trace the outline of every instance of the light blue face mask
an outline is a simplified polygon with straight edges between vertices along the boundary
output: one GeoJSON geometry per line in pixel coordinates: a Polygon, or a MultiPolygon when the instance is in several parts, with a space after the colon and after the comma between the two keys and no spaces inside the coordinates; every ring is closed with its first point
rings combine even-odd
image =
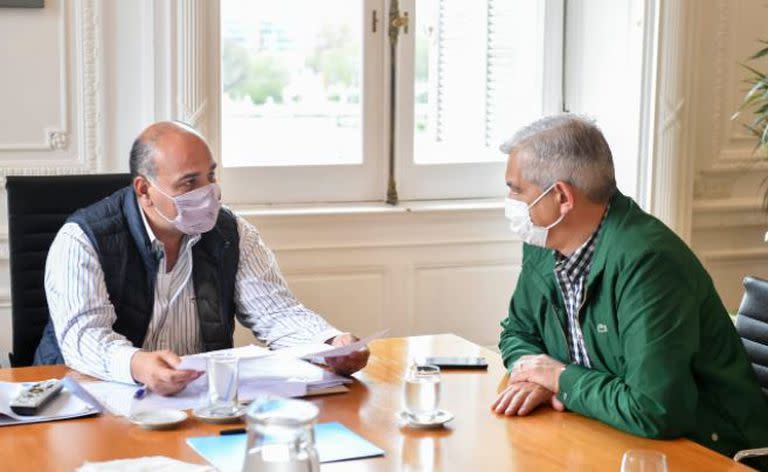
{"type": "Polygon", "coordinates": [[[530,210],[550,192],[556,185],[553,184],[544,191],[529,205],[524,202],[518,200],[507,198],[505,201],[505,216],[510,222],[510,228],[513,234],[517,235],[523,241],[534,246],[545,247],[549,230],[561,222],[565,215],[563,214],[553,223],[545,227],[538,226],[533,223],[530,217],[530,210]]]}

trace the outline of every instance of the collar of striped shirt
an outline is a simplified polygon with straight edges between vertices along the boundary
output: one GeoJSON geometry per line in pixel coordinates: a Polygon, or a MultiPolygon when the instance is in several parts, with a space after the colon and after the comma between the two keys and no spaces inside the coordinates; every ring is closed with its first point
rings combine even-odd
{"type": "Polygon", "coordinates": [[[580,276],[587,274],[591,265],[592,259],[595,249],[598,234],[604,223],[611,204],[606,207],[599,225],[589,238],[575,251],[570,256],[566,256],[555,250],[555,269],[558,273],[566,275],[570,280],[574,280],[580,276]]]}

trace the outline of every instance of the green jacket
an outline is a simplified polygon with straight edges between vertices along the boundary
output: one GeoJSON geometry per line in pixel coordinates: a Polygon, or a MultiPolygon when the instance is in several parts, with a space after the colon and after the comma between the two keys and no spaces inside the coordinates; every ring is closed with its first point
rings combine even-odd
{"type": "MultiPolygon", "coordinates": [[[[745,448],[768,447],[768,408],[742,344],[708,274],[686,244],[662,223],[640,209],[633,200],[617,192],[598,237],[587,284],[586,300],[580,311],[580,320],[587,351],[592,363],[591,370],[571,363],[560,375],[558,397],[568,409],[599,420],[629,433],[652,438],[687,437],[707,447],[728,455],[745,448]]],[[[553,272],[554,251],[525,245],[522,270],[510,304],[509,317],[503,321],[499,347],[507,369],[522,355],[543,353],[569,365],[569,352],[566,341],[566,314],[562,297],[553,272]]]]}

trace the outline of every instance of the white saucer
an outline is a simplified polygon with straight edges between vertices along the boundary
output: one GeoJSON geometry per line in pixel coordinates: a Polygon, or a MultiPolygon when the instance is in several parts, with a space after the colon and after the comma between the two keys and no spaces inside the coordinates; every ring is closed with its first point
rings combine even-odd
{"type": "Polygon", "coordinates": [[[446,423],[450,421],[454,418],[453,414],[444,410],[437,410],[436,414],[431,420],[426,422],[418,421],[409,413],[403,410],[396,414],[396,416],[402,426],[406,426],[414,428],[436,428],[441,427],[446,423]]]}
{"type": "Polygon", "coordinates": [[[222,423],[230,423],[239,421],[245,415],[245,410],[242,406],[237,408],[234,413],[227,415],[222,415],[214,412],[210,406],[203,406],[192,410],[192,414],[199,419],[204,422],[217,424],[222,423]]]}
{"type": "Polygon", "coordinates": [[[131,422],[146,429],[151,429],[155,430],[172,428],[185,421],[188,417],[187,413],[181,410],[169,409],[158,409],[154,410],[148,410],[135,413],[128,418],[131,422]]]}

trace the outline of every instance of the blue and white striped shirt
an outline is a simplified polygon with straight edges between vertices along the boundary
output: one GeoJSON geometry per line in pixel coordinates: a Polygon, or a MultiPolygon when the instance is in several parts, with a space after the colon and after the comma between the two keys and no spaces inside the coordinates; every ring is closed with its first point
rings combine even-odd
{"type": "MultiPolygon", "coordinates": [[[[110,302],[97,252],[78,224],[68,223],[61,228],[50,247],[45,270],[45,288],[51,317],[62,353],[67,365],[82,372],[102,379],[133,383],[130,368],[131,357],[139,348],[112,329],[117,316],[110,302]]],[[[281,348],[303,343],[322,342],[341,333],[320,316],[299,303],[289,289],[280,273],[274,254],[267,248],[255,227],[237,216],[240,252],[235,291],[235,297],[238,320],[272,348],[281,348]]],[[[192,280],[192,248],[201,238],[185,236],[176,265],[167,273],[164,256],[159,267],[155,289],[153,314],[141,349],[147,351],[168,349],[180,355],[201,352],[202,346],[192,280]]],[[[165,255],[162,243],[157,239],[144,218],[144,223],[154,248],[165,255]]]]}

